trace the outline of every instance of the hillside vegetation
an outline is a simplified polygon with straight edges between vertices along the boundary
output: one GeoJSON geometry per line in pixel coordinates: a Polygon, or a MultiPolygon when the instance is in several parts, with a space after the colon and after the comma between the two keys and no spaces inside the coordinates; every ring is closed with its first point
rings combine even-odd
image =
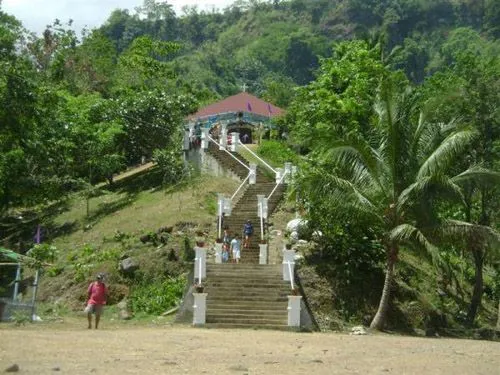
{"type": "MultiPolygon", "coordinates": [[[[158,295],[170,296],[154,308],[154,313],[177,303],[190,257],[190,243],[214,222],[214,192],[232,191],[234,181],[200,180],[182,161],[183,120],[202,105],[249,88],[250,92],[287,110],[258,151],[276,165],[292,160],[300,171],[289,188],[289,197],[308,224],[303,234],[308,241],[315,232],[315,240],[303,252],[304,264],[298,269],[322,327],[336,328],[352,322],[370,324],[373,329],[395,329],[409,332],[450,333],[483,327],[487,331],[500,324],[499,202],[500,168],[500,8],[497,0],[344,0],[238,1],[224,10],[207,12],[190,7],[177,16],[167,2],[148,0],[135,11],[116,9],[101,27],[80,36],[58,20],[39,37],[24,30],[20,22],[0,9],[0,245],[20,253],[40,256],[53,265],[47,271],[47,287],[40,297],[49,300],[64,280],[63,295],[75,308],[83,297],[77,293],[99,268],[110,273],[116,301],[130,295],[135,311],[151,312],[158,295]],[[149,270],[130,277],[115,271],[119,259],[137,255],[149,270]],[[116,174],[145,161],[155,161],[156,168],[135,178],[114,182],[116,174]],[[44,244],[33,247],[33,232],[39,223],[45,229],[44,244]]],[[[10,294],[10,274],[0,268],[2,294],[10,294]]]]}

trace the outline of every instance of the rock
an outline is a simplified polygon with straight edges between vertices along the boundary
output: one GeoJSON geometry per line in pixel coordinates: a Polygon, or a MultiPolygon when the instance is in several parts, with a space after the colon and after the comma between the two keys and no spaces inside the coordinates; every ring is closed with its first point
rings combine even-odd
{"type": "Polygon", "coordinates": [[[304,258],[305,257],[301,254],[295,254],[294,256],[294,260],[296,263],[302,261],[304,258]]]}
{"type": "Polygon", "coordinates": [[[128,310],[124,309],[119,311],[119,318],[122,320],[130,320],[132,317],[132,315],[128,310]]]}
{"type": "Polygon", "coordinates": [[[280,230],[272,230],[270,233],[271,236],[280,236],[282,235],[282,231],[280,230]]]}
{"type": "Polygon", "coordinates": [[[308,243],[308,241],[300,239],[298,241],[299,246],[300,245],[307,245],[308,243]]]}
{"type": "Polygon", "coordinates": [[[290,240],[294,241],[295,242],[299,240],[299,235],[297,231],[294,231],[290,233],[290,240]]]}
{"type": "Polygon", "coordinates": [[[366,329],[362,326],[356,326],[351,329],[351,335],[367,335],[367,333],[366,329]]]}
{"type": "Polygon", "coordinates": [[[18,372],[19,370],[19,366],[16,364],[14,364],[12,365],[6,369],[5,368],[5,372],[18,372]]]}
{"type": "Polygon", "coordinates": [[[302,227],[306,225],[307,225],[307,220],[305,220],[301,218],[297,218],[292,220],[287,223],[286,230],[289,232],[298,232],[300,229],[302,227]]]}
{"type": "Polygon", "coordinates": [[[52,368],[52,371],[61,371],[61,370],[59,366],[55,366],[57,367],[52,368]]]}
{"type": "Polygon", "coordinates": [[[311,238],[314,241],[319,241],[323,235],[323,233],[321,231],[317,230],[313,232],[311,238]]]}
{"type": "Polygon", "coordinates": [[[117,308],[121,310],[126,309],[127,309],[127,305],[128,303],[127,299],[124,299],[117,304],[117,308]]]}
{"type": "Polygon", "coordinates": [[[173,231],[173,226],[167,226],[165,227],[160,227],[157,232],[159,234],[163,233],[167,233],[171,234],[173,231]]]}
{"type": "Polygon", "coordinates": [[[129,274],[135,272],[138,268],[139,270],[139,265],[138,261],[134,259],[129,257],[119,262],[119,270],[125,274],[129,274]]]}

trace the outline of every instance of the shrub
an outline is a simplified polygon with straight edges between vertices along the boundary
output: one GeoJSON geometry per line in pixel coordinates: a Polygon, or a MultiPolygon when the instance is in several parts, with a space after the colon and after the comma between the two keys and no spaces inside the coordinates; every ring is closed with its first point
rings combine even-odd
{"type": "Polygon", "coordinates": [[[184,261],[190,262],[194,261],[195,256],[195,252],[190,240],[188,236],[184,236],[183,241],[183,257],[184,261]]]}
{"type": "Polygon", "coordinates": [[[182,296],[185,284],[185,279],[182,275],[176,278],[170,278],[155,282],[141,283],[134,287],[130,295],[130,303],[131,307],[134,312],[141,312],[158,315],[177,305],[182,296]]]}
{"type": "Polygon", "coordinates": [[[274,165],[282,167],[286,162],[298,163],[298,157],[296,153],[288,147],[285,143],[273,140],[269,140],[267,141],[263,141],[258,150],[258,154],[264,159],[274,165]]]}

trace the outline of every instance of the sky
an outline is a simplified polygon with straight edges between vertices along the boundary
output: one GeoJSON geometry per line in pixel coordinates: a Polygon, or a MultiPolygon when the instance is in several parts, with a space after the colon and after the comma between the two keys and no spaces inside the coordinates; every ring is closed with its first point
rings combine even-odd
{"type": "MultiPolygon", "coordinates": [[[[65,23],[70,19],[74,20],[73,24],[76,31],[80,31],[84,27],[93,28],[102,25],[114,9],[129,9],[133,14],[135,7],[142,5],[143,0],[0,0],[2,11],[12,15],[19,19],[28,30],[40,33],[44,30],[45,26],[53,23],[56,18],[65,23]]],[[[197,5],[199,10],[210,10],[214,7],[222,10],[236,0],[167,0],[169,4],[173,5],[175,11],[178,16],[182,14],[181,8],[185,5],[197,5]]]]}

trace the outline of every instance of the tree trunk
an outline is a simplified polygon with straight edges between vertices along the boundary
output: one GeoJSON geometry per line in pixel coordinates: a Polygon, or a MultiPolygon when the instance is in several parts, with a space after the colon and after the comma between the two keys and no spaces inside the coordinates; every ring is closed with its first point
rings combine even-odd
{"type": "Polygon", "coordinates": [[[466,323],[468,326],[472,326],[476,317],[478,309],[481,304],[484,286],[483,283],[483,274],[484,252],[480,249],[475,248],[473,252],[473,256],[475,265],[475,280],[473,292],[470,303],[466,323]]]}
{"type": "Polygon", "coordinates": [[[498,310],[498,314],[496,328],[500,330],[500,299],[499,297],[498,310]]]}
{"type": "Polygon", "coordinates": [[[394,275],[394,266],[396,262],[397,258],[397,254],[398,250],[396,246],[391,247],[388,257],[386,272],[384,285],[381,298],[379,304],[377,312],[370,325],[370,328],[378,330],[383,330],[387,316],[387,312],[389,307],[390,300],[391,288],[393,283],[394,275]]]}

